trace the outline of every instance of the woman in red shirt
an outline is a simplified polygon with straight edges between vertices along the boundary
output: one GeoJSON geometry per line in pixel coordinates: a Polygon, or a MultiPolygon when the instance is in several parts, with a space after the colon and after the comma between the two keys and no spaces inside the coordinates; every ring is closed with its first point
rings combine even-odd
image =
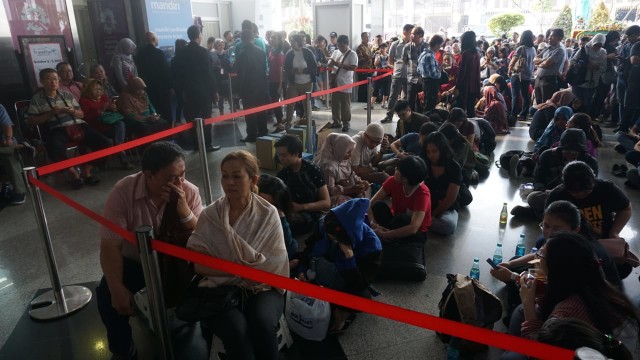
{"type": "MultiPolygon", "coordinates": [[[[121,144],[125,141],[126,130],[123,116],[117,112],[117,98],[110,100],[104,92],[103,84],[101,80],[95,79],[89,79],[85,85],[79,102],[84,114],[84,119],[90,126],[106,136],[113,139],[115,145],[121,144]]],[[[127,170],[133,169],[133,165],[130,162],[125,152],[120,152],[119,157],[122,167],[127,170]]]]}

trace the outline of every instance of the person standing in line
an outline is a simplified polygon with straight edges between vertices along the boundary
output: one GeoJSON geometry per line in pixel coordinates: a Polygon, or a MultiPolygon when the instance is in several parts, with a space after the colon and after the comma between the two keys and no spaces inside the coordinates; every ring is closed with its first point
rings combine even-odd
{"type": "MultiPolygon", "coordinates": [[[[373,54],[369,46],[369,33],[364,31],[361,35],[361,42],[356,49],[356,53],[358,57],[358,69],[373,69],[373,54]]],[[[362,102],[366,103],[370,94],[367,94],[367,84],[363,85],[360,85],[357,90],[357,96],[358,102],[362,102]]],[[[368,76],[373,76],[373,73],[362,73],[358,72],[357,75],[357,81],[366,80],[368,76]]]]}
{"type": "MultiPolygon", "coordinates": [[[[357,68],[358,60],[356,53],[349,48],[349,39],[347,35],[340,35],[337,41],[338,47],[338,51],[334,51],[329,61],[328,66],[333,68],[332,72],[336,79],[336,83],[337,87],[353,84],[353,71],[357,68]]],[[[333,121],[330,125],[331,128],[342,128],[342,132],[346,132],[350,130],[351,110],[351,98],[352,88],[342,90],[332,93],[332,115],[333,121]]]]}
{"type": "Polygon", "coordinates": [[[150,101],[155,107],[163,119],[171,120],[171,80],[168,63],[164,52],[158,48],[159,41],[157,35],[153,32],[147,32],[146,35],[147,44],[139,49],[134,59],[140,76],[148,86],[146,90],[150,101]]]}
{"type": "Polygon", "coordinates": [[[418,26],[411,29],[411,42],[403,48],[402,58],[404,63],[406,64],[407,84],[407,99],[412,110],[417,112],[422,113],[422,107],[418,100],[418,94],[422,89],[422,80],[417,70],[418,66],[418,60],[424,49],[428,48],[428,44],[423,41],[424,37],[424,29],[418,26]]]}
{"type": "Polygon", "coordinates": [[[403,60],[402,59],[403,48],[409,43],[411,32],[415,25],[407,24],[403,27],[402,38],[392,43],[389,52],[389,65],[393,66],[393,73],[391,83],[391,87],[386,117],[381,120],[381,123],[391,123],[393,117],[395,104],[403,93],[406,95],[407,91],[407,79],[406,68],[403,60]]]}
{"type": "Polygon", "coordinates": [[[555,92],[559,90],[559,78],[563,73],[563,69],[566,59],[566,51],[561,42],[564,37],[564,31],[561,29],[553,29],[549,37],[549,45],[539,54],[534,59],[534,64],[538,69],[537,75],[534,88],[536,101],[538,103],[542,103],[548,100],[555,92]]]}
{"type": "Polygon", "coordinates": [[[424,111],[425,113],[436,108],[438,100],[438,95],[440,88],[440,80],[442,73],[441,66],[437,61],[435,56],[444,42],[444,40],[441,36],[436,34],[431,37],[429,41],[429,47],[424,49],[418,60],[418,66],[417,70],[422,80],[425,97],[425,106],[424,111]]]}
{"type": "Polygon", "coordinates": [[[136,49],[136,45],[130,38],[123,38],[118,43],[110,64],[114,73],[116,90],[120,91],[126,87],[130,79],[138,76],[137,68],[132,55],[136,49]]]}

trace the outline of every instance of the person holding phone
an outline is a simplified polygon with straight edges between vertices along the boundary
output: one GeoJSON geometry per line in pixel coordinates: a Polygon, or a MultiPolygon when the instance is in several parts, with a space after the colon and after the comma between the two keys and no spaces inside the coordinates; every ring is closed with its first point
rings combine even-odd
{"type": "MultiPolygon", "coordinates": [[[[184,231],[193,231],[203,208],[198,188],[186,179],[185,153],[179,146],[170,142],[163,141],[151,144],[142,155],[142,168],[140,172],[128,176],[118,181],[111,191],[105,204],[104,217],[128,231],[133,231],[141,225],[152,225],[155,230],[160,228],[164,211],[172,195],[177,195],[176,212],[180,225],[184,231]]],[[[114,358],[136,358],[136,350],[128,318],[134,314],[134,303],[133,294],[145,287],[145,283],[138,248],[104,226],[100,230],[100,262],[104,274],[96,291],[99,314],[106,328],[110,351],[114,354],[114,358]]]]}
{"type": "Polygon", "coordinates": [[[128,85],[122,93],[118,101],[118,108],[121,114],[125,117],[128,130],[138,136],[146,136],[169,128],[170,124],[164,119],[157,114],[155,109],[148,97],[146,91],[146,85],[142,78],[136,77],[129,81],[128,85]]]}

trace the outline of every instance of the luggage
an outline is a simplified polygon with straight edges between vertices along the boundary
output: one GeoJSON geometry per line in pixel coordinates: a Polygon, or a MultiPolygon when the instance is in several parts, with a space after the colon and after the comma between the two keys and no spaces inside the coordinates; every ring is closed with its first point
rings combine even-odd
{"type": "Polygon", "coordinates": [[[426,263],[424,251],[424,244],[420,242],[405,242],[399,241],[390,243],[383,243],[383,252],[381,269],[379,273],[381,278],[389,278],[413,281],[424,281],[426,278],[426,263]]]}

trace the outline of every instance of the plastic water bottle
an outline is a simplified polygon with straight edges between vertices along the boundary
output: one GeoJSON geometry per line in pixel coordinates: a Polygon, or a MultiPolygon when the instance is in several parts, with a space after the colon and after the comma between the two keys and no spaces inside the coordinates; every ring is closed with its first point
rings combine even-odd
{"type": "Polygon", "coordinates": [[[474,258],[474,259],[472,267],[470,271],[470,277],[473,279],[479,280],[480,275],[479,258],[474,258]]]}
{"type": "Polygon", "coordinates": [[[502,244],[500,243],[498,243],[495,250],[493,258],[493,262],[497,265],[501,263],[502,263],[503,257],[502,248],[502,244]]]}
{"type": "Polygon", "coordinates": [[[515,255],[519,257],[524,256],[525,252],[525,234],[523,233],[519,235],[521,236],[520,237],[516,247],[515,254],[515,255]]]}
{"type": "Polygon", "coordinates": [[[502,225],[506,225],[508,217],[507,205],[506,201],[503,205],[500,215],[500,224],[502,225]]]}
{"type": "Polygon", "coordinates": [[[536,247],[532,247],[531,252],[531,254],[536,254],[538,252],[538,248],[536,247]]]}

